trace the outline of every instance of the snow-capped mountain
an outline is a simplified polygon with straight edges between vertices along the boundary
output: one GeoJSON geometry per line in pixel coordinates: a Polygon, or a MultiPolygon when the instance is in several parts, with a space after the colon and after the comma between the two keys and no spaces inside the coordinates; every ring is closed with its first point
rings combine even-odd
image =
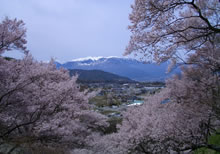
{"type": "Polygon", "coordinates": [[[73,69],[94,70],[101,70],[107,72],[130,78],[130,79],[138,81],[163,81],[175,73],[180,71],[178,70],[177,70],[171,73],[167,74],[166,71],[168,64],[169,63],[164,63],[160,65],[154,64],[145,64],[135,59],[127,58],[123,58],[111,56],[112,57],[90,57],[75,59],[71,61],[62,64],[57,62],[55,62],[55,63],[58,68],[63,67],[67,69],[73,69]]]}

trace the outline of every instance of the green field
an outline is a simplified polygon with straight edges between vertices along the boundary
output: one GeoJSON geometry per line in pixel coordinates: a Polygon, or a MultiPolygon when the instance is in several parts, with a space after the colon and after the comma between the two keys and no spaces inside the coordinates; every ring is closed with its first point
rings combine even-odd
{"type": "MultiPolygon", "coordinates": [[[[206,148],[201,148],[197,150],[193,153],[196,154],[220,154],[220,152],[217,152],[213,150],[206,148]]],[[[220,146],[220,135],[219,134],[217,135],[213,135],[209,137],[209,144],[220,146]]]]}

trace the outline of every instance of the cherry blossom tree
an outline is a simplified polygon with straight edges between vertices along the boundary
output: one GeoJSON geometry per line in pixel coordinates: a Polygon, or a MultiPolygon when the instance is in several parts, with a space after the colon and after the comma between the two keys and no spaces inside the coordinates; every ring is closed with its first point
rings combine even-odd
{"type": "Polygon", "coordinates": [[[16,19],[12,20],[7,17],[5,17],[5,18],[0,25],[0,54],[4,53],[6,51],[15,50],[19,50],[25,52],[23,53],[27,53],[28,51],[25,45],[26,45],[27,42],[25,36],[26,38],[26,30],[24,26],[25,25],[23,21],[22,20],[18,20],[16,19]]]}
{"type": "Polygon", "coordinates": [[[57,70],[53,64],[47,64],[36,62],[29,55],[27,57],[21,60],[10,60],[10,61],[1,59],[1,84],[0,100],[1,110],[0,114],[2,127],[1,136],[7,138],[11,136],[15,137],[14,133],[22,134],[30,136],[32,133],[37,134],[41,134],[46,136],[50,134],[54,135],[54,137],[62,137],[66,136],[67,138],[72,137],[70,140],[75,140],[76,143],[82,143],[89,132],[101,129],[101,126],[105,124],[104,120],[105,118],[91,111],[88,104],[88,96],[84,93],[79,91],[79,85],[76,84],[76,78],[70,78],[67,70],[57,70]],[[81,136],[83,138],[70,136],[75,131],[76,136],[81,136]]]}
{"type": "Polygon", "coordinates": [[[159,0],[135,0],[135,2],[132,6],[132,12],[130,15],[130,19],[132,24],[129,27],[132,33],[129,44],[126,50],[125,55],[133,53],[142,55],[146,61],[153,60],[159,63],[163,62],[169,59],[171,59],[174,63],[178,60],[184,61],[182,55],[186,56],[205,46],[205,43],[215,43],[220,41],[220,22],[219,18],[220,4],[218,0],[208,0],[210,1],[202,0],[159,0]]]}
{"type": "Polygon", "coordinates": [[[130,107],[123,115],[123,120],[122,125],[119,125],[119,132],[105,136],[100,140],[95,143],[94,148],[97,153],[117,153],[121,154],[130,153],[165,153],[178,152],[176,153],[185,152],[188,150],[192,150],[197,149],[201,147],[208,147],[216,150],[216,147],[212,145],[207,144],[208,137],[211,130],[211,126],[215,126],[219,124],[211,120],[215,115],[213,112],[211,107],[204,103],[204,104],[198,102],[196,103],[176,103],[175,98],[171,98],[171,94],[170,88],[165,88],[159,93],[153,96],[148,97],[143,105],[134,107],[130,107]],[[166,103],[162,103],[163,101],[168,99],[169,97],[169,102],[166,103]]]}
{"type": "Polygon", "coordinates": [[[38,62],[33,59],[31,55],[26,53],[24,58],[19,60],[15,59],[6,59],[1,55],[6,51],[16,49],[20,49],[26,52],[25,29],[23,29],[23,22],[6,18],[0,25],[1,30],[4,29],[0,35],[0,39],[2,37],[0,57],[0,135],[0,142],[14,144],[18,146],[41,144],[52,146],[60,146],[72,149],[80,149],[87,148],[94,137],[102,134],[104,130],[108,125],[106,121],[106,117],[98,113],[94,112],[88,103],[88,99],[96,93],[80,92],[80,88],[76,81],[77,77],[70,77],[68,71],[63,69],[56,69],[53,60],[49,63],[38,62]]]}
{"type": "Polygon", "coordinates": [[[166,81],[166,87],[159,93],[146,99],[144,104],[140,106],[131,108],[123,114],[123,121],[119,128],[118,133],[112,134],[104,137],[103,140],[99,140],[94,147],[97,152],[114,153],[155,153],[188,152],[203,147],[210,148],[220,152],[219,146],[208,144],[208,139],[210,135],[214,134],[219,127],[220,87],[219,71],[220,57],[219,53],[220,41],[220,28],[219,19],[220,3],[216,0],[204,1],[206,0],[175,0],[171,1],[167,0],[135,0],[130,18],[132,24],[129,28],[132,34],[129,44],[124,55],[131,54],[140,55],[148,61],[152,60],[160,63],[171,59],[173,65],[180,61],[187,65],[182,66],[182,70],[181,74],[177,75],[166,81]]]}

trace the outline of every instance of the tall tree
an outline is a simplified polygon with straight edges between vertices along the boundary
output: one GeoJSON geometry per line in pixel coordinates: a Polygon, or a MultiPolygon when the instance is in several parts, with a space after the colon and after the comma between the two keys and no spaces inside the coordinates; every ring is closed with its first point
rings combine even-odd
{"type": "Polygon", "coordinates": [[[219,120],[220,98],[220,79],[219,75],[220,57],[219,53],[220,49],[220,2],[217,0],[155,0],[135,0],[130,18],[132,24],[129,28],[132,34],[129,44],[124,55],[130,54],[141,55],[143,59],[160,63],[171,59],[173,65],[180,61],[190,65],[184,66],[180,75],[175,76],[166,82],[166,88],[159,93],[146,99],[144,105],[137,107],[128,109],[123,115],[124,119],[117,133],[105,137],[95,146],[97,151],[105,151],[105,153],[112,153],[112,151],[119,153],[155,153],[188,152],[203,147],[210,148],[220,152],[220,147],[216,145],[210,145],[208,141],[209,136],[215,133],[220,126],[219,120]]]}
{"type": "Polygon", "coordinates": [[[50,63],[44,63],[35,61],[29,53],[24,58],[19,60],[13,59],[7,60],[1,55],[6,51],[16,49],[20,49],[26,52],[25,29],[19,26],[23,26],[23,22],[6,18],[0,25],[0,27],[7,27],[7,30],[0,34],[0,38],[2,38],[0,57],[0,145],[3,143],[8,143],[16,146],[20,146],[40,144],[44,144],[52,146],[58,146],[67,147],[70,149],[80,149],[88,147],[94,136],[102,134],[103,130],[107,125],[106,121],[106,117],[92,110],[88,103],[88,99],[95,94],[85,92],[80,92],[79,86],[76,82],[77,77],[70,77],[68,71],[63,69],[57,70],[52,60],[50,63]]]}

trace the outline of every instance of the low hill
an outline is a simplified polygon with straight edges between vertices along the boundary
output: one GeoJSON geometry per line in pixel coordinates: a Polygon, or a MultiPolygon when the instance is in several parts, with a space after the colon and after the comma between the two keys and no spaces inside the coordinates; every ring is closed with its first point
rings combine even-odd
{"type": "Polygon", "coordinates": [[[72,69],[74,70],[69,70],[71,76],[78,74],[79,75],[78,80],[78,82],[82,82],[91,83],[95,82],[98,83],[108,82],[115,83],[127,83],[136,82],[126,77],[124,77],[110,73],[99,70],[86,70],[76,69],[72,69]]]}

